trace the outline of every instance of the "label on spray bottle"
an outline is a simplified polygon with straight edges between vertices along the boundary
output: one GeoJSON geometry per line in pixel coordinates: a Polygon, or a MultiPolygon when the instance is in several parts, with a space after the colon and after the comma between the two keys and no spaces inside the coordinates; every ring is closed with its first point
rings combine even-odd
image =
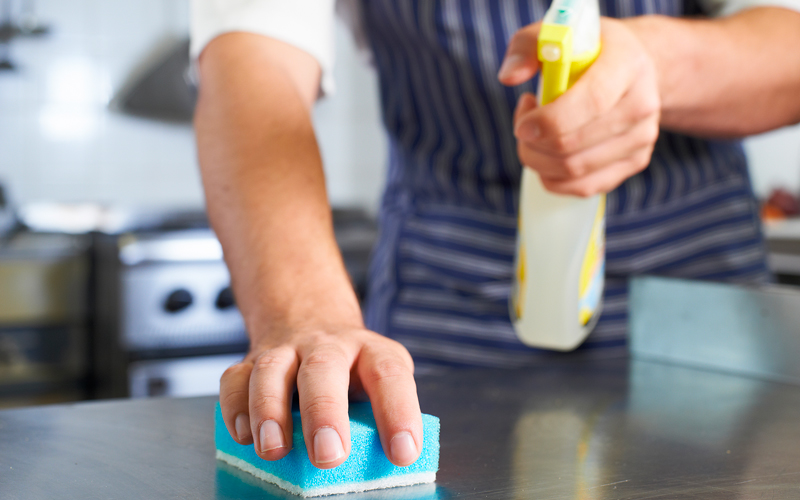
{"type": "Polygon", "coordinates": [[[604,285],[605,263],[605,196],[603,195],[600,200],[581,268],[579,283],[578,309],[579,313],[579,321],[582,326],[587,326],[595,317],[600,308],[604,285]]]}

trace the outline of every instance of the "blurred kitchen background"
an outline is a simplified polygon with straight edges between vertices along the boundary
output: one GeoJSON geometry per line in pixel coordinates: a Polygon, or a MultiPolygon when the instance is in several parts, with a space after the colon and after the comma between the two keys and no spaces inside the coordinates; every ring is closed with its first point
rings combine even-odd
{"type": "MultiPolygon", "coordinates": [[[[217,391],[219,373],[242,356],[247,340],[217,242],[207,225],[190,121],[195,95],[195,81],[188,59],[189,0],[0,0],[0,309],[0,407],[110,397],[211,394],[217,391]]],[[[325,162],[338,239],[356,289],[362,293],[367,261],[376,232],[374,220],[384,173],[385,139],[380,125],[375,77],[343,25],[337,31],[336,95],[319,102],[314,117],[325,162]]],[[[765,201],[763,213],[770,221],[771,262],[783,283],[800,283],[800,225],[792,218],[800,212],[800,127],[796,126],[746,140],[756,193],[765,201]]]]}

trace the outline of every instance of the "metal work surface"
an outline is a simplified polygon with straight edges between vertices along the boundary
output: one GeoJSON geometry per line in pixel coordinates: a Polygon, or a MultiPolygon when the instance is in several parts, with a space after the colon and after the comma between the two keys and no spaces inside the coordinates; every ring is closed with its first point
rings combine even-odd
{"type": "MultiPolygon", "coordinates": [[[[522,371],[457,371],[419,379],[419,389],[423,411],[439,416],[442,424],[440,471],[435,489],[405,488],[341,497],[346,498],[399,500],[465,498],[550,500],[653,499],[800,499],[800,387],[647,362],[614,361],[600,364],[566,363],[522,371]]],[[[155,498],[229,499],[289,497],[215,461],[212,421],[214,398],[120,401],[0,411],[0,499],[132,499],[155,498]]]]}

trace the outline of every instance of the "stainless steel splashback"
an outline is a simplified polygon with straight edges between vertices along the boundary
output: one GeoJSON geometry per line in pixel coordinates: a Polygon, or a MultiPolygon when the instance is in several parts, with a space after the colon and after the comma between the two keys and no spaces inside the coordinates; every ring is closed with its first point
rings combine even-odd
{"type": "Polygon", "coordinates": [[[777,285],[747,286],[651,277],[632,279],[630,295],[630,352],[637,357],[738,373],[779,381],[800,384],[800,364],[796,362],[800,354],[800,291],[793,287],[777,285]]]}

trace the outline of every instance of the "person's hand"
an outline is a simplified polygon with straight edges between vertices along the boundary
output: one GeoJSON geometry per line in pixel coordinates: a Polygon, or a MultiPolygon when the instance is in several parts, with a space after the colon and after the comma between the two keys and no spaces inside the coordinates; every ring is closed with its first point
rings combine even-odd
{"type": "MultiPolygon", "coordinates": [[[[631,176],[643,170],[648,164],[659,133],[660,101],[656,66],[640,41],[623,21],[601,18],[602,49],[598,59],[569,90],[550,104],[538,108],[535,97],[527,92],[520,97],[514,117],[514,133],[518,140],[518,155],[522,164],[537,171],[545,188],[555,193],[586,197],[611,191],[631,176]]],[[[541,22],[520,29],[511,40],[498,77],[504,85],[518,85],[532,78],[539,69],[537,42],[541,22]]]]}
{"type": "Polygon", "coordinates": [[[413,373],[413,361],[405,348],[397,342],[362,328],[336,328],[292,330],[281,333],[270,332],[269,339],[255,344],[242,362],[229,368],[221,378],[220,401],[225,424],[232,437],[241,444],[254,443],[256,453],[265,460],[279,460],[290,451],[292,440],[291,404],[293,392],[297,388],[305,442],[311,463],[320,469],[333,468],[345,461],[350,451],[350,434],[348,410],[348,395],[357,396],[362,390],[370,399],[384,451],[391,462],[399,466],[411,465],[420,455],[423,436],[421,416],[413,373]]]}

